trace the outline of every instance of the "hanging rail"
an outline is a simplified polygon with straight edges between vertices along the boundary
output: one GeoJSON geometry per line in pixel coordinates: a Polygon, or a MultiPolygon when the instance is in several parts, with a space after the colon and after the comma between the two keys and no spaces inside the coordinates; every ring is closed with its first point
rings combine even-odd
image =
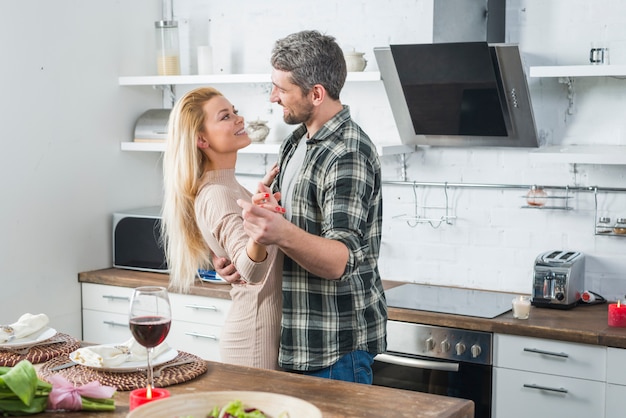
{"type": "MultiPolygon", "coordinates": [[[[498,189],[529,189],[534,186],[545,189],[571,191],[589,192],[593,193],[600,192],[605,192],[626,193],[626,188],[621,188],[594,186],[562,186],[531,184],[498,184],[476,183],[461,183],[439,182],[424,182],[401,180],[383,180],[381,183],[391,185],[399,185],[415,187],[418,186],[435,187],[450,188],[475,188],[498,189]]],[[[263,177],[265,174],[255,173],[237,173],[237,176],[256,177],[263,177]]]]}
{"type": "Polygon", "coordinates": [[[571,191],[590,192],[607,192],[626,193],[626,188],[619,188],[592,186],[556,186],[532,184],[525,185],[499,184],[473,183],[460,183],[438,182],[397,181],[389,180],[383,180],[382,184],[413,186],[411,187],[419,186],[453,188],[479,188],[502,189],[529,189],[533,186],[537,186],[545,189],[571,191]]]}

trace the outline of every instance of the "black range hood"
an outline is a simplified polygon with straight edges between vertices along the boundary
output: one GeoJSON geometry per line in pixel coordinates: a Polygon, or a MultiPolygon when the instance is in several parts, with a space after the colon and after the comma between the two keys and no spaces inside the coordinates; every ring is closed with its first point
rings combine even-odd
{"type": "Polygon", "coordinates": [[[485,42],[456,42],[450,43],[395,45],[373,49],[402,143],[414,145],[451,146],[538,147],[538,141],[528,87],[517,44],[489,44],[485,42]]]}

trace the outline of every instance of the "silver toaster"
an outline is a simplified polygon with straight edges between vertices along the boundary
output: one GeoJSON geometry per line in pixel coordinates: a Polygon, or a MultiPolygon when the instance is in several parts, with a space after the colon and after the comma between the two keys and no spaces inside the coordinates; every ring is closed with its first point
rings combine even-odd
{"type": "Polygon", "coordinates": [[[544,307],[564,309],[570,309],[577,305],[584,290],[585,257],[583,253],[572,251],[550,251],[539,255],[535,261],[533,279],[532,305],[538,307],[544,307]]]}

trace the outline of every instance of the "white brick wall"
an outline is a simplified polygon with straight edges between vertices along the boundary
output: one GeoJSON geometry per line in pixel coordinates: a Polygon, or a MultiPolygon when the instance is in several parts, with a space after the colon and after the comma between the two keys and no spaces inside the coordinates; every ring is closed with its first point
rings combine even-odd
{"type": "MultiPolygon", "coordinates": [[[[414,200],[412,187],[385,185],[384,229],[380,263],[381,274],[387,279],[463,286],[508,291],[530,292],[533,261],[540,252],[557,249],[574,249],[587,254],[586,287],[610,298],[623,297],[626,292],[626,238],[594,236],[593,193],[575,193],[570,201],[573,211],[523,209],[525,190],[470,189],[449,189],[450,204],[456,217],[452,224],[433,228],[427,224],[411,226],[396,216],[414,213],[414,200]]],[[[237,72],[260,72],[269,70],[268,58],[274,39],[304,28],[316,28],[336,36],[342,45],[366,51],[367,71],[378,70],[371,48],[392,43],[430,42],[431,33],[432,0],[376,1],[340,1],[336,0],[276,2],[209,2],[176,0],[175,13],[189,24],[187,39],[187,72],[195,72],[194,47],[205,40],[194,39],[194,26],[205,24],[209,17],[211,43],[223,41],[233,49],[233,70],[237,72]]],[[[507,8],[507,40],[519,43],[525,65],[586,64],[590,42],[600,39],[605,24],[614,63],[626,64],[626,28],[623,24],[626,2],[618,0],[509,0],[507,8]]],[[[531,184],[626,187],[624,166],[581,165],[534,163],[529,160],[527,149],[425,148],[407,158],[407,179],[422,182],[531,184]]],[[[538,130],[545,133],[548,144],[626,144],[626,120],[624,113],[626,79],[575,79],[574,113],[567,114],[566,87],[554,79],[529,79],[538,130]]],[[[399,141],[381,82],[346,86],[342,99],[352,107],[353,114],[374,140],[382,144],[399,141]]],[[[251,119],[267,116],[273,123],[273,134],[278,141],[289,130],[280,121],[280,112],[269,113],[263,87],[226,92],[237,107],[251,119]]],[[[614,218],[626,215],[626,196],[606,194],[599,196],[599,208],[614,218]]],[[[443,188],[418,188],[419,205],[439,206],[443,204],[443,188]]],[[[400,180],[401,166],[398,157],[383,157],[383,173],[386,180],[400,180]]],[[[244,155],[239,161],[240,171],[263,172],[263,158],[244,155]]],[[[256,180],[246,177],[244,181],[255,187],[256,180]]]]}

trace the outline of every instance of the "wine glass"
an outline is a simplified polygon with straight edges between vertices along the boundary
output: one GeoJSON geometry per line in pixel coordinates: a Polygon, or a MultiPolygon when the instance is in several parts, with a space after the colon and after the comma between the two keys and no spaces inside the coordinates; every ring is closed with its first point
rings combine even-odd
{"type": "Polygon", "coordinates": [[[171,324],[171,309],[167,290],[163,287],[153,286],[143,286],[135,289],[132,295],[130,305],[129,326],[135,340],[147,349],[147,391],[146,396],[151,399],[152,389],[154,387],[153,370],[151,362],[153,349],[164,341],[169,332],[171,324]]]}

